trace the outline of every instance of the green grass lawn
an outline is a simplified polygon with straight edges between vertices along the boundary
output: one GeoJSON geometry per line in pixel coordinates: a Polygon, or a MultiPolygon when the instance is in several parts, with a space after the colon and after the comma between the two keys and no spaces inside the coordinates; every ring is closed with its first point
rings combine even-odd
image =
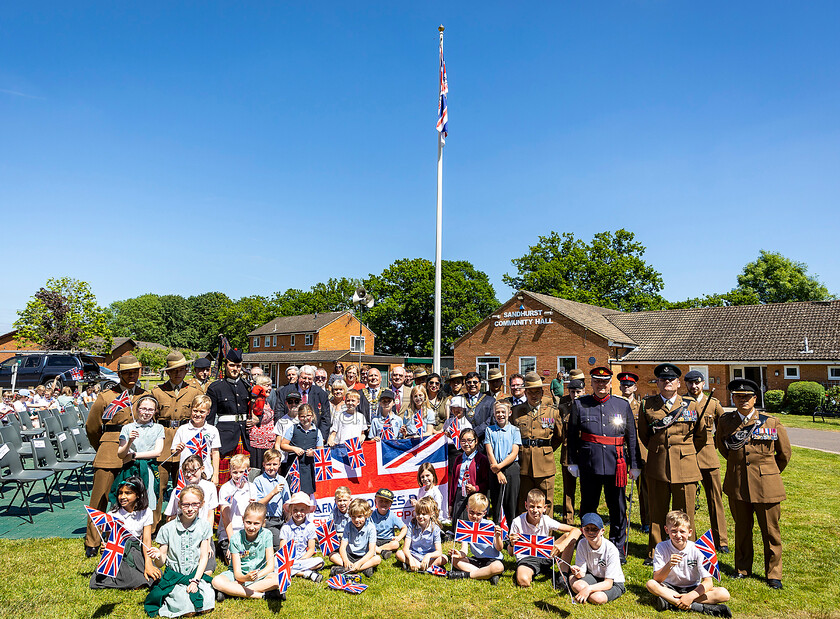
{"type": "Polygon", "coordinates": [[[817,430],[840,432],[840,419],[836,418],[826,418],[824,422],[818,416],[816,423],[810,415],[796,415],[781,413],[775,413],[770,415],[776,417],[787,427],[790,427],[817,430]]]}
{"type": "MultiPolygon", "coordinates": [[[[677,617],[672,612],[662,616],[654,610],[643,585],[652,573],[641,564],[647,537],[635,526],[631,533],[630,556],[625,571],[628,592],[618,600],[603,607],[572,605],[568,595],[551,590],[550,582],[539,581],[527,591],[513,586],[509,568],[498,587],[468,580],[450,581],[432,576],[408,574],[397,569],[391,559],[370,579],[364,579],[370,586],[366,593],[356,596],[330,590],[326,586],[295,578],[280,615],[304,618],[339,617],[384,617],[422,619],[441,617],[477,618],[506,617],[677,617]]],[[[794,447],[794,456],[784,476],[789,499],[783,503],[784,591],[771,591],[760,578],[732,582],[732,555],[722,555],[723,583],[732,593],[731,607],[737,617],[840,617],[840,537],[836,534],[840,515],[840,456],[794,447]]],[[[0,581],[0,618],[70,619],[113,616],[122,619],[145,617],[142,607],[145,591],[91,591],[87,584],[97,560],[84,558],[81,540],[53,539],[36,540],[0,540],[0,550],[4,559],[3,577],[0,581]]],[[[219,618],[275,616],[263,601],[224,600],[210,616],[219,618]]],[[[760,536],[755,528],[756,574],[763,574],[760,536]]],[[[704,500],[698,512],[698,527],[702,533],[709,526],[704,500]]],[[[632,513],[632,522],[638,522],[638,504],[632,513]]],[[[733,525],[729,518],[729,536],[734,537],[733,525]]]]}

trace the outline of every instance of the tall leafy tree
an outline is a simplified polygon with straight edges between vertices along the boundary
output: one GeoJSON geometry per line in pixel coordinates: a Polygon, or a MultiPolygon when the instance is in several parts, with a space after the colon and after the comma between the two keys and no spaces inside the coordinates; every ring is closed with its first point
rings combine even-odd
{"type": "Polygon", "coordinates": [[[107,312],[99,306],[89,284],[84,281],[64,277],[49,279],[44,287],[40,288],[29,301],[24,309],[18,312],[19,317],[13,326],[18,330],[17,339],[21,342],[33,342],[46,348],[55,350],[91,347],[93,338],[103,338],[106,344],[110,344],[110,332],[107,321],[107,312]]]}
{"type": "MultiPolygon", "coordinates": [[[[219,318],[219,333],[224,334],[233,348],[246,349],[248,342],[248,333],[252,331],[259,326],[283,314],[278,313],[277,306],[264,296],[254,295],[248,297],[244,297],[232,303],[223,309],[219,318]]],[[[219,340],[216,338],[214,346],[209,349],[212,353],[219,340]]]]}
{"type": "Polygon", "coordinates": [[[220,322],[222,314],[234,303],[227,295],[220,292],[209,292],[203,294],[189,297],[187,300],[191,308],[190,318],[195,336],[195,340],[190,343],[189,348],[198,351],[215,351],[218,341],[218,336],[220,332],[220,322]]]}
{"type": "Polygon", "coordinates": [[[530,247],[527,255],[511,260],[518,272],[514,275],[504,274],[503,281],[513,287],[613,309],[628,311],[659,309],[667,305],[660,293],[664,285],[661,274],[644,261],[645,246],[634,240],[635,234],[621,228],[614,233],[608,231],[596,234],[590,244],[575,238],[572,233],[559,234],[553,231],[547,236],[540,236],[537,244],[530,247]]]}
{"type": "Polygon", "coordinates": [[[130,337],[136,340],[163,343],[168,337],[162,306],[159,295],[149,293],[121,301],[115,301],[109,307],[110,316],[109,321],[114,336],[125,337],[130,337]]]}
{"type": "MultiPolygon", "coordinates": [[[[377,335],[376,350],[392,354],[431,355],[433,351],[434,279],[434,263],[419,258],[397,260],[379,275],[372,275],[363,282],[376,300],[376,305],[362,315],[362,319],[377,335]]],[[[478,270],[469,261],[442,261],[442,350],[450,352],[452,343],[498,306],[494,291],[486,274],[478,270]]]]}
{"type": "Polygon", "coordinates": [[[287,316],[338,311],[343,311],[352,307],[352,294],[360,284],[360,280],[343,278],[330,278],[326,283],[317,283],[307,291],[296,289],[289,289],[283,293],[276,293],[272,301],[282,316],[287,316]]]}
{"type": "Polygon", "coordinates": [[[761,250],[760,255],[756,260],[747,264],[738,278],[738,289],[745,291],[754,291],[761,303],[776,303],[792,301],[819,301],[833,298],[826,287],[814,276],[808,274],[808,266],[804,263],[794,261],[778,253],[761,250]]]}

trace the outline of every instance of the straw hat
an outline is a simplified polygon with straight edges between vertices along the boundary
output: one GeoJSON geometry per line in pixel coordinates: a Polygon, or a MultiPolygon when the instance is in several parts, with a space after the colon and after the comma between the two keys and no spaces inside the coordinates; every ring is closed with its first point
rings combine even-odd
{"type": "Polygon", "coordinates": [[[461,378],[465,377],[464,376],[459,369],[453,369],[449,374],[447,378],[447,382],[451,381],[454,379],[461,378]]]}
{"type": "Polygon", "coordinates": [[[420,368],[414,371],[414,375],[415,379],[425,377],[429,376],[427,371],[424,367],[420,367],[420,368]]]}
{"type": "Polygon", "coordinates": [[[499,368],[490,368],[487,374],[487,381],[500,380],[504,379],[503,374],[499,368]]]}
{"type": "Polygon", "coordinates": [[[166,358],[166,366],[163,370],[168,371],[180,368],[185,367],[188,363],[186,359],[183,354],[179,351],[172,351],[166,358]]]}
{"type": "Polygon", "coordinates": [[[290,512],[290,506],[295,505],[302,505],[307,506],[310,513],[314,512],[316,508],[309,495],[303,492],[298,492],[293,494],[289,500],[283,506],[285,511],[290,512]]]}

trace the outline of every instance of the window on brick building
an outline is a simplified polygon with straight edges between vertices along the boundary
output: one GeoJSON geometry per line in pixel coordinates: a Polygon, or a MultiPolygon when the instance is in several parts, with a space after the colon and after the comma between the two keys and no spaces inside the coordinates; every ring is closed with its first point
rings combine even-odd
{"type": "Polygon", "coordinates": [[[364,352],[365,342],[365,336],[350,336],[350,348],[351,352],[364,352]]]}
{"type": "Polygon", "coordinates": [[[295,335],[291,335],[290,338],[290,346],[295,346],[295,335]]]}
{"type": "Polygon", "coordinates": [[[519,373],[524,375],[528,372],[536,371],[536,357],[532,356],[525,357],[519,357],[519,373]]]}
{"type": "Polygon", "coordinates": [[[260,347],[260,338],[259,336],[255,336],[253,341],[253,345],[255,348],[260,347]]]}
{"type": "Polygon", "coordinates": [[[800,377],[799,366],[784,366],[784,377],[787,379],[799,379],[800,377]]]}
{"type": "Polygon", "coordinates": [[[265,336],[264,346],[268,348],[271,344],[271,336],[265,336]]]}
{"type": "Polygon", "coordinates": [[[305,345],[308,346],[312,346],[313,344],[314,339],[314,335],[312,334],[306,334],[305,337],[305,345]]]}
{"type": "Polygon", "coordinates": [[[577,366],[576,356],[557,356],[557,371],[560,372],[562,371],[565,375],[568,375],[572,369],[576,368],[577,366]]]}
{"type": "Polygon", "coordinates": [[[275,334],[272,339],[272,346],[275,347],[277,346],[277,337],[275,334]]]}
{"type": "Polygon", "coordinates": [[[840,366],[828,366],[828,376],[829,380],[840,380],[840,366]]]}

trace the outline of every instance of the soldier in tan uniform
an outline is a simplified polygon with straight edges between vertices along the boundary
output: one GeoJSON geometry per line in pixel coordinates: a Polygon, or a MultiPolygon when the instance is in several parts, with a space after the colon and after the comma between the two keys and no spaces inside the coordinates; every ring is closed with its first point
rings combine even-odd
{"type": "Polygon", "coordinates": [[[780,502],[786,498],[781,472],[786,468],[791,456],[791,449],[786,430],[776,418],[760,414],[754,409],[759,388],[754,382],[746,379],[737,379],[727,384],[738,410],[721,415],[716,436],[718,448],[726,460],[727,464],[723,488],[729,499],[730,508],[735,524],[734,578],[747,578],[751,572],[753,561],[753,517],[757,518],[764,546],[765,572],[768,586],[774,589],[782,589],[782,547],[780,525],[780,502]]]}
{"type": "Polygon", "coordinates": [[[702,373],[696,370],[692,370],[686,374],[685,379],[687,391],[686,398],[694,399],[701,415],[705,416],[707,425],[706,445],[699,452],[697,457],[702,479],[702,485],[705,490],[713,538],[718,552],[724,554],[729,553],[727,530],[722,498],[722,490],[720,472],[720,461],[715,442],[715,435],[718,422],[724,411],[718,399],[704,393],[705,379],[702,373]]]}
{"type": "Polygon", "coordinates": [[[526,496],[531,489],[538,488],[546,495],[546,514],[553,517],[554,493],[556,470],[554,451],[562,445],[563,437],[562,419],[559,410],[553,405],[551,396],[544,397],[544,384],[540,376],[535,372],[528,372],[524,378],[526,402],[513,408],[510,422],[521,431],[522,446],[519,453],[520,465],[520,476],[519,511],[524,513],[526,496]]]}
{"type": "Polygon", "coordinates": [[[645,398],[642,403],[639,415],[639,440],[647,447],[648,455],[645,470],[649,493],[648,500],[651,523],[648,546],[648,556],[645,560],[645,565],[651,565],[654,546],[665,539],[664,531],[665,517],[670,509],[681,509],[689,515],[692,532],[697,532],[694,522],[696,489],[701,476],[697,461],[697,454],[705,444],[707,432],[705,419],[699,415],[694,400],[685,400],[678,394],[681,372],[677,366],[665,362],[654,368],[659,394],[645,398]]]}
{"type": "MultiPolygon", "coordinates": [[[[642,526],[642,532],[650,533],[650,521],[648,505],[648,490],[647,481],[644,473],[645,463],[647,459],[647,448],[639,439],[640,463],[642,473],[635,481],[638,493],[640,522],[642,526]]],[[[641,406],[641,401],[636,394],[638,387],[639,376],[631,372],[621,372],[616,376],[619,382],[620,396],[629,402],[632,410],[638,435],[639,423],[639,413],[641,406]]]]}
{"type": "MultiPolygon", "coordinates": [[[[120,383],[100,393],[91,408],[86,421],[86,433],[91,444],[97,451],[93,464],[93,483],[89,504],[92,508],[102,511],[107,511],[108,495],[115,478],[122,468],[124,462],[118,457],[119,437],[122,426],[133,421],[132,405],[142,396],[149,394],[139,384],[141,365],[134,355],[125,355],[118,360],[118,372],[120,383]],[[125,392],[129,393],[130,403],[116,411],[110,419],[102,419],[103,414],[112,402],[125,392]]],[[[88,517],[85,539],[85,549],[87,558],[95,556],[102,541],[100,534],[88,517]]]]}
{"type": "Polygon", "coordinates": [[[184,382],[188,364],[183,354],[178,351],[173,351],[167,357],[165,370],[170,380],[152,389],[152,394],[159,403],[159,412],[155,421],[164,427],[165,437],[163,451],[159,457],[160,493],[154,513],[154,523],[156,527],[160,518],[161,506],[164,501],[164,497],[168,497],[167,488],[170,479],[177,479],[179,458],[171,455],[172,442],[178,427],[189,421],[191,413],[191,404],[195,397],[204,393],[201,389],[184,382]]]}
{"type": "Polygon", "coordinates": [[[560,398],[558,406],[563,424],[563,443],[561,447],[562,480],[564,499],[560,521],[570,525],[574,525],[574,514],[575,496],[577,485],[577,478],[568,471],[568,464],[567,431],[572,402],[585,393],[584,372],[578,369],[573,369],[570,373],[569,391],[560,398]]]}
{"type": "Polygon", "coordinates": [[[500,401],[504,398],[503,394],[504,380],[504,376],[500,368],[492,368],[487,371],[488,392],[495,400],[500,401]]]}
{"type": "Polygon", "coordinates": [[[206,394],[207,389],[212,382],[210,375],[211,370],[210,369],[211,366],[210,361],[204,358],[199,358],[193,364],[193,372],[194,376],[187,381],[188,384],[198,389],[203,393],[206,394]]]}

